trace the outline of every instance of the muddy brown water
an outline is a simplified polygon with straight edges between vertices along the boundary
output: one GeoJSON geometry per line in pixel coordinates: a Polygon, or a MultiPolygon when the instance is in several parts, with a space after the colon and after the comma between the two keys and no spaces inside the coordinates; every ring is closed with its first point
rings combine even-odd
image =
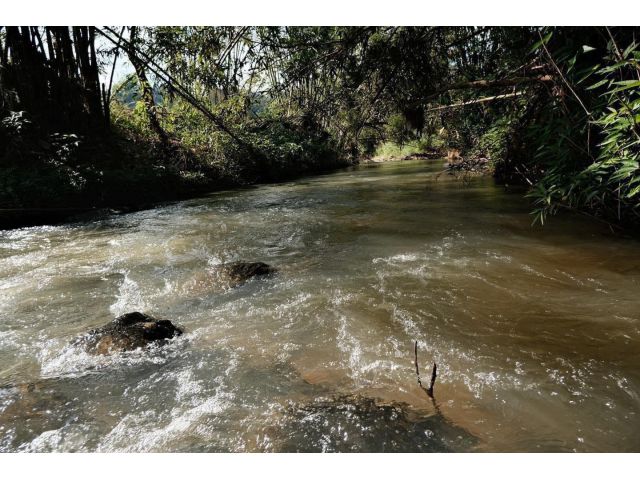
{"type": "Polygon", "coordinates": [[[520,194],[508,193],[489,178],[476,178],[468,186],[444,174],[435,180],[441,161],[415,161],[362,167],[288,183],[220,193],[151,210],[61,226],[0,231],[0,451],[640,451],[640,311],[639,307],[640,259],[638,241],[611,236],[602,226],[573,215],[553,220],[543,228],[531,226],[530,207],[520,194]],[[94,358],[68,345],[76,336],[134,309],[172,320],[188,332],[164,347],[94,358]],[[280,269],[276,276],[253,280],[235,289],[220,288],[206,273],[216,264],[234,260],[264,261],[280,269]],[[429,377],[429,362],[439,362],[434,402],[417,386],[412,345],[417,339],[423,379],[429,377]]]}

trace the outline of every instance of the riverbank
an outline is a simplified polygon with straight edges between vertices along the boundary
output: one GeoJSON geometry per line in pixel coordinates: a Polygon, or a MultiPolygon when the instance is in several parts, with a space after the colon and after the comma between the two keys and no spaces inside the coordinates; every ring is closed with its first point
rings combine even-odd
{"type": "MultiPolygon", "coordinates": [[[[46,225],[55,225],[101,217],[107,215],[120,214],[149,209],[182,200],[194,198],[218,191],[240,189],[261,185],[274,184],[338,170],[358,165],[373,165],[396,162],[445,159],[446,151],[434,148],[428,151],[401,156],[387,156],[363,157],[354,162],[344,160],[329,167],[319,167],[298,171],[292,174],[269,180],[251,182],[238,178],[224,177],[221,172],[212,169],[208,172],[170,171],[158,177],[152,177],[147,174],[138,177],[130,172],[110,172],[110,176],[123,178],[123,184],[113,185],[91,195],[78,195],[69,199],[59,198],[60,206],[51,207],[0,208],[0,230],[46,225]]],[[[487,174],[486,161],[459,161],[455,159],[443,163],[443,171],[456,175],[464,172],[487,174]]],[[[154,166],[149,163],[148,168],[153,172],[154,166]]]]}
{"type": "Polygon", "coordinates": [[[437,140],[436,145],[422,141],[415,140],[402,144],[389,141],[377,145],[374,151],[368,155],[362,155],[359,160],[359,164],[370,164],[421,159],[432,159],[445,157],[447,154],[447,150],[441,142],[437,140]]]}
{"type": "Polygon", "coordinates": [[[230,143],[219,149],[207,148],[203,141],[193,145],[175,138],[165,144],[145,131],[132,128],[117,128],[108,135],[83,136],[72,134],[47,134],[26,116],[21,117],[20,128],[4,134],[6,141],[0,154],[0,228],[5,229],[48,224],[56,224],[96,215],[145,209],[164,203],[201,196],[216,191],[284,181],[346,167],[353,163],[339,156],[331,144],[319,134],[284,122],[267,122],[251,133],[253,147],[240,148],[230,143]]]}
{"type": "Polygon", "coordinates": [[[407,155],[381,155],[370,157],[364,157],[358,161],[359,164],[374,164],[391,162],[404,161],[417,160],[426,159],[424,160],[443,158],[446,154],[439,150],[433,150],[435,151],[420,153],[414,153],[407,155]]]}
{"type": "Polygon", "coordinates": [[[236,180],[204,176],[196,180],[182,177],[178,175],[162,177],[158,183],[148,182],[141,184],[134,183],[121,186],[110,191],[105,189],[99,193],[100,201],[92,203],[93,196],[77,196],[71,199],[71,206],[48,207],[0,208],[0,230],[46,225],[54,225],[100,217],[106,215],[126,213],[143,210],[224,190],[241,189],[263,184],[276,183],[347,167],[352,165],[347,163],[331,169],[312,170],[275,180],[251,183],[236,180]]]}

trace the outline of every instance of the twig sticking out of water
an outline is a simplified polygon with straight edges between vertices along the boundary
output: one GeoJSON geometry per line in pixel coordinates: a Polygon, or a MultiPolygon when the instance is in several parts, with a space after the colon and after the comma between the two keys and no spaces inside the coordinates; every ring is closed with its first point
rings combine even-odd
{"type": "Polygon", "coordinates": [[[418,343],[419,342],[415,341],[414,356],[415,354],[415,364],[418,383],[421,389],[425,391],[430,398],[434,398],[433,394],[433,390],[437,375],[437,364],[434,362],[433,366],[430,384],[429,388],[426,388],[422,385],[420,377],[418,359],[418,343]]]}
{"type": "Polygon", "coordinates": [[[432,398],[433,398],[433,388],[436,380],[437,374],[437,364],[434,362],[433,366],[431,379],[429,388],[427,390],[428,395],[432,398]]]}
{"type": "Polygon", "coordinates": [[[419,342],[415,341],[415,364],[417,377],[418,383],[421,388],[425,388],[422,385],[420,378],[419,369],[417,351],[418,353],[418,343],[419,342]]]}

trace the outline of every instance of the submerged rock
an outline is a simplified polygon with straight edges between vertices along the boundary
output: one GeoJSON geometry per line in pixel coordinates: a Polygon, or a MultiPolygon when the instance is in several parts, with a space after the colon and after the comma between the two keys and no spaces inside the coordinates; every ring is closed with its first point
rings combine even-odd
{"type": "Polygon", "coordinates": [[[40,380],[34,382],[0,387],[0,452],[24,450],[29,450],[30,442],[44,432],[52,432],[64,426],[64,421],[61,417],[60,412],[67,412],[69,399],[56,390],[49,380],[40,380]]]}
{"type": "Polygon", "coordinates": [[[201,295],[206,293],[221,292],[240,286],[252,278],[258,276],[266,276],[277,272],[276,268],[262,262],[244,262],[238,261],[217,265],[206,270],[197,273],[188,281],[183,285],[182,290],[185,295],[201,295]]]}
{"type": "Polygon", "coordinates": [[[306,403],[291,403],[284,409],[282,418],[266,432],[272,440],[271,450],[285,452],[448,452],[471,450],[477,442],[476,438],[464,429],[453,424],[436,410],[429,413],[423,409],[418,409],[401,402],[387,402],[379,399],[355,395],[340,395],[332,397],[315,399],[306,403]]]}
{"type": "Polygon", "coordinates": [[[176,336],[182,335],[183,331],[168,320],[159,320],[139,312],[131,312],[117,318],[108,324],[93,330],[75,342],[83,346],[88,353],[100,355],[137,349],[155,343],[161,343],[176,336]]]}

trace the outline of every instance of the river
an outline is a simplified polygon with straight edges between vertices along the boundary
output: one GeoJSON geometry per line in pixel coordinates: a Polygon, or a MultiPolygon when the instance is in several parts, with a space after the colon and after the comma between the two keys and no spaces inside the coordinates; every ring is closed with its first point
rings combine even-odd
{"type": "Polygon", "coordinates": [[[0,451],[140,451],[241,452],[300,451],[581,451],[640,451],[640,312],[639,306],[640,260],[638,241],[614,236],[601,225],[577,216],[562,216],[542,227],[531,225],[530,206],[520,193],[510,193],[486,177],[464,182],[440,173],[441,161],[412,161],[355,168],[291,182],[223,192],[148,210],[56,226],[0,231],[0,451]],[[107,356],[91,356],[70,344],[75,337],[135,309],[176,322],[187,331],[168,345],[107,356]],[[220,290],[206,280],[208,269],[233,260],[262,261],[279,268],[277,275],[254,279],[237,288],[220,290]],[[423,384],[429,379],[432,361],[439,365],[433,400],[418,386],[413,359],[416,340],[423,384]]]}

